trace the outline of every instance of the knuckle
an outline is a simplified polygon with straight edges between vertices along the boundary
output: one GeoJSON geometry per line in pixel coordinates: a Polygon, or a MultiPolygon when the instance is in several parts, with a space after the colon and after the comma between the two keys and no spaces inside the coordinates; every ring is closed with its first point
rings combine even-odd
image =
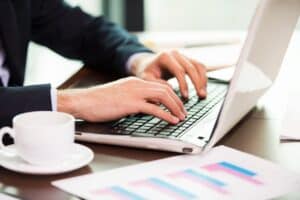
{"type": "Polygon", "coordinates": [[[170,53],[174,55],[179,54],[178,50],[174,49],[173,49],[169,52],[172,52],[170,53]]]}
{"type": "Polygon", "coordinates": [[[158,97],[160,97],[162,99],[167,95],[165,91],[163,90],[159,90],[158,93],[158,97]]]}
{"type": "Polygon", "coordinates": [[[135,77],[131,76],[133,77],[130,77],[126,78],[128,83],[132,83],[133,84],[137,83],[141,81],[139,78],[135,77]]]}
{"type": "Polygon", "coordinates": [[[197,62],[198,63],[197,67],[202,71],[205,71],[206,73],[207,69],[206,65],[205,65],[201,63],[197,62]]]}
{"type": "Polygon", "coordinates": [[[175,91],[174,93],[173,89],[168,86],[166,86],[166,90],[168,94],[172,95],[173,93],[176,97],[175,91]]]}
{"type": "Polygon", "coordinates": [[[187,67],[189,71],[193,74],[198,74],[198,72],[195,66],[191,64],[188,64],[187,67]]]}
{"type": "Polygon", "coordinates": [[[170,87],[164,84],[162,84],[162,87],[165,92],[170,92],[170,87]]]}
{"type": "Polygon", "coordinates": [[[160,52],[159,59],[163,60],[167,60],[169,58],[169,54],[166,52],[162,52],[161,54],[160,52]]]}
{"type": "Polygon", "coordinates": [[[206,76],[207,72],[207,68],[202,67],[200,70],[201,73],[206,76]]]}
{"type": "Polygon", "coordinates": [[[185,72],[184,68],[180,67],[178,67],[177,70],[178,74],[182,76],[186,73],[185,72]]]}

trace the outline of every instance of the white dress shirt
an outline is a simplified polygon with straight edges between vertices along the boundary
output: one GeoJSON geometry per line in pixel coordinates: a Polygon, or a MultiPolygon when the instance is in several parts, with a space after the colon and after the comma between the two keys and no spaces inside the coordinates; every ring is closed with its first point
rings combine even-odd
{"type": "Polygon", "coordinates": [[[9,77],[9,70],[4,66],[5,56],[6,56],[2,46],[1,40],[0,42],[0,78],[2,82],[3,85],[6,86],[8,85],[9,77]]]}

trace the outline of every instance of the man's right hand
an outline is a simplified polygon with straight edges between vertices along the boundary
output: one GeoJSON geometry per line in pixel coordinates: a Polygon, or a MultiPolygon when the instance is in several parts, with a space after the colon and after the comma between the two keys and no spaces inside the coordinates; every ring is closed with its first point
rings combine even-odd
{"type": "Polygon", "coordinates": [[[185,110],[182,102],[172,89],[164,84],[142,80],[134,77],[129,77],[106,84],[85,89],[74,89],[58,91],[58,111],[69,113],[78,118],[93,122],[101,122],[115,120],[132,114],[143,113],[156,116],[172,124],[176,124],[180,121],[185,119],[187,113],[185,110]],[[158,105],[163,104],[170,112],[164,110],[158,105]]]}

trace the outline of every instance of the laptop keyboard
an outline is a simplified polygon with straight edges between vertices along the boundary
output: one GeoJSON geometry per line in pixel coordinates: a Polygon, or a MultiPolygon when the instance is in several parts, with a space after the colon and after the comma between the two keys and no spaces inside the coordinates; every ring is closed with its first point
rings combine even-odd
{"type": "MultiPolygon", "coordinates": [[[[112,132],[115,134],[127,135],[147,137],[164,137],[173,138],[180,137],[184,132],[190,128],[197,122],[203,119],[214,107],[217,104],[223,100],[225,96],[227,89],[227,85],[218,83],[213,81],[209,81],[207,90],[208,94],[206,99],[199,99],[196,93],[195,89],[189,89],[191,90],[189,94],[190,98],[188,100],[184,100],[184,105],[188,113],[188,115],[185,120],[181,122],[176,125],[172,125],[158,118],[148,115],[139,114],[137,115],[127,117],[120,120],[113,125],[112,132]]],[[[179,89],[174,89],[178,96],[180,94],[179,89]]],[[[165,110],[168,110],[163,106],[161,107],[165,110]]]]}

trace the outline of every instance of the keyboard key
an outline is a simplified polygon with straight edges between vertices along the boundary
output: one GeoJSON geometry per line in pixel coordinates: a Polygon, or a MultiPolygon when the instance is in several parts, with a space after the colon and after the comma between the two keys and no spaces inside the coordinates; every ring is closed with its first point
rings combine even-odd
{"type": "Polygon", "coordinates": [[[154,117],[156,118],[154,118],[149,121],[148,120],[148,124],[155,124],[161,121],[161,119],[154,117]]]}

